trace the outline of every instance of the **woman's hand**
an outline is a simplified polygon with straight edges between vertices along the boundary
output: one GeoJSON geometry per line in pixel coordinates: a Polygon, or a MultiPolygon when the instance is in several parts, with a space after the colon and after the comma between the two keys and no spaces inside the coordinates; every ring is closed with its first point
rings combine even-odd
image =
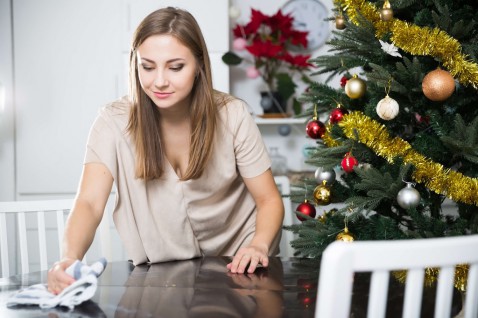
{"type": "Polygon", "coordinates": [[[67,258],[53,264],[52,268],[48,272],[48,276],[47,283],[49,292],[55,295],[57,295],[63,291],[63,290],[74,282],[76,280],[64,271],[72,264],[77,260],[71,258],[67,258]]]}
{"type": "Polygon", "coordinates": [[[247,273],[252,273],[255,271],[259,264],[263,267],[267,267],[269,262],[268,255],[268,248],[265,244],[261,246],[251,244],[250,246],[240,248],[237,253],[234,257],[231,263],[227,264],[227,268],[233,273],[245,273],[247,267],[247,273]]]}

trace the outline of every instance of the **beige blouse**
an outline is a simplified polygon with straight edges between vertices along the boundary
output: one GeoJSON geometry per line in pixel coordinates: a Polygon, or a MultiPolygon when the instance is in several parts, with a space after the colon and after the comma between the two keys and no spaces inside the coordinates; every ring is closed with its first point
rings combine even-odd
{"type": "MultiPolygon", "coordinates": [[[[245,186],[242,177],[247,178],[258,176],[269,168],[271,163],[259,130],[245,103],[237,99],[233,100],[219,110],[219,118],[213,154],[202,176],[197,180],[180,181],[170,164],[166,166],[163,178],[147,182],[135,177],[135,148],[126,130],[131,105],[126,97],[102,107],[90,131],[84,163],[96,162],[105,164],[114,178],[116,189],[116,202],[113,214],[114,222],[128,254],[134,264],[188,259],[204,255],[234,255],[240,247],[251,241],[255,230],[256,212],[255,202],[245,186]]],[[[277,253],[278,237],[271,249],[272,254],[277,253]]]]}

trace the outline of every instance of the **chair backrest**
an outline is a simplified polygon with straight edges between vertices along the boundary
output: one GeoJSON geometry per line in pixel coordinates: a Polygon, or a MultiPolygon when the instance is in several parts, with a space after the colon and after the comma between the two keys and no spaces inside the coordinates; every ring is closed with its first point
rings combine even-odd
{"type": "Polygon", "coordinates": [[[321,318],[333,318],[349,317],[354,273],[359,272],[372,272],[367,311],[368,317],[385,317],[390,271],[407,270],[403,310],[403,317],[420,317],[423,286],[426,268],[439,268],[439,272],[435,302],[435,317],[450,317],[454,284],[455,265],[460,264],[469,264],[464,312],[466,317],[478,317],[478,235],[470,235],[455,237],[385,241],[361,241],[347,242],[337,241],[330,244],[324,251],[320,265],[319,286],[315,316],[321,318]]]}
{"type": "Polygon", "coordinates": [[[27,273],[30,271],[29,250],[39,249],[39,257],[40,269],[44,270],[48,269],[47,245],[47,231],[46,218],[51,218],[48,214],[53,216],[56,222],[57,242],[58,251],[61,251],[61,247],[66,217],[70,210],[73,204],[73,199],[62,199],[60,200],[22,201],[0,202],[0,229],[1,273],[0,277],[4,277],[16,274],[16,270],[10,271],[10,265],[12,257],[18,260],[17,253],[18,249],[12,249],[16,246],[19,246],[21,269],[21,273],[27,273]],[[36,224],[35,229],[38,234],[37,238],[33,237],[28,233],[30,220],[30,216],[36,216],[36,224]]]}

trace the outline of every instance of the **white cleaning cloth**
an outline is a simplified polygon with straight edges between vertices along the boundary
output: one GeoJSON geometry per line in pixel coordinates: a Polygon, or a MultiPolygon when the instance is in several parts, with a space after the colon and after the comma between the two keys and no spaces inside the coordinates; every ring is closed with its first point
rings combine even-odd
{"type": "Polygon", "coordinates": [[[97,279],[105,269],[107,263],[106,259],[102,258],[89,266],[77,260],[66,269],[66,273],[73,277],[76,281],[66,288],[60,294],[56,295],[49,292],[46,284],[35,284],[19,291],[10,297],[7,303],[8,307],[19,305],[37,305],[43,308],[51,308],[57,306],[65,306],[71,309],[85,301],[91,299],[95,294],[97,287],[97,279]]]}

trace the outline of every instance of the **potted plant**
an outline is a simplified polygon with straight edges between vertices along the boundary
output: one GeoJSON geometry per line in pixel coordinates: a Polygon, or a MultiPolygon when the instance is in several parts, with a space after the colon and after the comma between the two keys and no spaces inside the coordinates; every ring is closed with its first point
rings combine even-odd
{"type": "Polygon", "coordinates": [[[228,65],[239,65],[246,61],[249,65],[245,70],[249,78],[261,77],[267,87],[267,92],[261,92],[261,105],[266,113],[285,113],[287,102],[293,96],[293,107],[295,114],[300,112],[300,104],[295,96],[297,85],[295,81],[298,78],[306,84],[311,82],[307,75],[312,65],[308,61],[311,56],[293,52],[307,49],[307,32],[296,30],[293,26],[294,18],[289,14],[284,15],[280,9],[274,15],[267,15],[258,10],[251,9],[251,17],[249,22],[243,25],[237,24],[233,29],[233,51],[226,52],[221,59],[228,65]]]}

